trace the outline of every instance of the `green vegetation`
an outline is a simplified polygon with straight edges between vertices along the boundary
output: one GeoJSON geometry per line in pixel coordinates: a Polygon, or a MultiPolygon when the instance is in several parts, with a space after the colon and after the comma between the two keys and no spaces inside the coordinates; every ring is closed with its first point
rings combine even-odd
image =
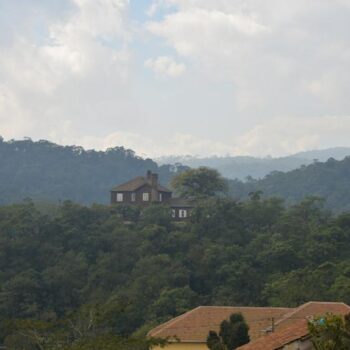
{"type": "Polygon", "coordinates": [[[101,307],[94,305],[84,306],[74,313],[69,314],[66,318],[52,321],[42,320],[17,320],[6,323],[6,327],[9,334],[5,339],[4,346],[10,350],[56,350],[60,349],[69,350],[93,350],[97,349],[112,350],[149,350],[152,346],[157,345],[163,346],[167,344],[167,340],[147,339],[144,337],[125,337],[118,335],[118,331],[115,327],[114,322],[114,317],[120,310],[108,304],[101,307]]]}
{"type": "MultiPolygon", "coordinates": [[[[153,160],[137,157],[133,151],[118,147],[110,149],[105,152],[89,150],[74,146],[61,146],[45,141],[34,142],[30,140],[5,142],[0,138],[0,205],[15,203],[27,198],[31,198],[37,202],[42,202],[42,207],[47,207],[51,203],[62,202],[68,200],[87,205],[94,203],[109,204],[109,191],[114,185],[122,183],[138,176],[146,174],[147,170],[159,173],[161,181],[164,185],[169,185],[174,177],[189,169],[181,165],[164,165],[159,167],[153,160]]],[[[223,179],[216,170],[205,168],[194,169],[184,177],[179,177],[173,184],[179,194],[189,196],[202,197],[225,191],[229,188],[228,195],[237,200],[248,200],[250,194],[261,192],[264,197],[279,197],[284,199],[289,206],[300,202],[310,195],[325,198],[325,207],[339,213],[350,210],[350,157],[340,161],[329,159],[326,163],[315,162],[310,165],[285,173],[275,171],[261,180],[256,180],[249,176],[245,182],[237,180],[228,180],[228,187],[223,183],[223,179]]]]}
{"type": "Polygon", "coordinates": [[[346,350],[350,349],[350,314],[345,316],[345,318],[336,315],[328,314],[309,322],[309,328],[315,350],[346,350]]]}
{"type": "MultiPolygon", "coordinates": [[[[156,204],[141,213],[135,208],[94,205],[90,208],[68,202],[57,206],[39,207],[29,201],[19,204],[0,207],[0,340],[10,341],[16,332],[8,323],[28,321],[52,325],[70,320],[78,313],[95,305],[109,312],[108,319],[113,321],[113,335],[123,338],[131,336],[138,339],[154,326],[199,305],[296,306],[311,300],[328,300],[350,302],[350,214],[334,216],[322,208],[322,202],[316,198],[310,198],[293,207],[285,207],[280,199],[263,199],[255,193],[248,201],[241,203],[225,198],[212,197],[201,201],[188,222],[177,224],[172,222],[166,208],[156,204]]],[[[103,335],[109,336],[109,331],[103,328],[103,335]]]]}
{"type": "Polygon", "coordinates": [[[220,330],[218,335],[215,331],[210,331],[207,340],[207,345],[210,350],[233,350],[245,344],[249,343],[250,339],[248,332],[249,332],[249,328],[243,317],[241,313],[235,313],[230,316],[229,320],[224,320],[220,325],[220,330]]]}
{"type": "Polygon", "coordinates": [[[190,197],[199,199],[204,198],[210,197],[223,192],[227,189],[227,184],[224,178],[223,179],[217,170],[204,167],[201,167],[197,169],[190,169],[177,175],[173,178],[171,183],[173,188],[177,194],[183,197],[190,197]]]}
{"type": "Polygon", "coordinates": [[[301,201],[307,196],[317,196],[325,199],[325,206],[335,212],[350,211],[350,156],[341,161],[330,159],[324,163],[317,162],[286,173],[278,172],[273,172],[261,180],[247,179],[247,183],[236,180],[230,181],[230,193],[234,198],[243,200],[248,198],[250,192],[262,191],[265,197],[277,196],[284,199],[288,205],[295,204],[301,201]]]}
{"type": "Polygon", "coordinates": [[[137,157],[133,151],[118,147],[109,149],[105,152],[90,150],[85,150],[81,147],[71,146],[61,146],[45,141],[34,142],[29,139],[22,141],[12,141],[4,142],[0,136],[0,204],[10,204],[29,198],[38,201],[44,201],[55,202],[69,200],[84,204],[99,203],[108,204],[110,199],[109,192],[112,187],[138,176],[146,174],[148,169],[158,173],[164,185],[168,184],[173,175],[187,168],[180,166],[174,166],[164,165],[159,168],[154,161],[137,157]]]}

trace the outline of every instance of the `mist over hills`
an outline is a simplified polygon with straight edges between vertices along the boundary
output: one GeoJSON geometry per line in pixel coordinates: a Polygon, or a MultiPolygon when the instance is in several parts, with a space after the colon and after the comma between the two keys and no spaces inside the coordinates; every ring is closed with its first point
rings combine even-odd
{"type": "Polygon", "coordinates": [[[350,147],[337,147],[323,150],[315,150],[297,153],[290,156],[275,158],[269,157],[261,158],[249,156],[234,156],[220,157],[216,156],[203,158],[192,156],[172,156],[155,159],[161,164],[174,164],[178,163],[195,168],[201,166],[207,166],[217,169],[221,174],[227,178],[244,180],[248,177],[252,177],[256,179],[260,179],[274,171],[280,171],[285,172],[293,170],[303,165],[307,165],[311,164],[316,160],[323,162],[327,161],[330,157],[340,161],[350,154],[350,147]]]}

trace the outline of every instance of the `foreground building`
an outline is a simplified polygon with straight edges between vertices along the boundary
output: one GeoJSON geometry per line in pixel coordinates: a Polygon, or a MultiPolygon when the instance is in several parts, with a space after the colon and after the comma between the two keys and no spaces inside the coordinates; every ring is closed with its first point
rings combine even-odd
{"type": "Polygon", "coordinates": [[[190,201],[184,198],[173,198],[172,191],[163,186],[159,182],[159,175],[148,171],[146,177],[140,176],[120,185],[114,187],[111,191],[111,204],[138,205],[136,206],[146,207],[153,203],[158,203],[170,206],[172,218],[175,220],[184,220],[188,218],[192,209],[194,208],[194,204],[190,201]]]}
{"type": "Polygon", "coordinates": [[[218,332],[222,321],[229,318],[232,313],[241,313],[249,326],[250,343],[239,348],[239,350],[312,350],[311,343],[308,337],[307,324],[307,320],[313,317],[321,316],[327,313],[332,313],[338,315],[344,315],[350,313],[350,307],[343,303],[321,302],[310,302],[295,308],[251,307],[218,307],[202,306],[190,311],[155,328],[149,332],[149,336],[157,338],[170,339],[170,344],[165,348],[169,350],[207,350],[206,341],[209,331],[213,330],[218,332]]]}
{"type": "Polygon", "coordinates": [[[238,350],[313,350],[313,346],[311,340],[308,329],[308,321],[305,319],[301,319],[299,320],[295,320],[295,322],[285,328],[280,329],[245,345],[238,348],[238,350]]]}

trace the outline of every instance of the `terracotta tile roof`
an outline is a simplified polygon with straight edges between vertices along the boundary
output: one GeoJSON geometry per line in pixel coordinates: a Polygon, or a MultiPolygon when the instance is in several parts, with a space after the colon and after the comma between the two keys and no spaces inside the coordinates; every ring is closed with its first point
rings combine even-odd
{"type": "MultiPolygon", "coordinates": [[[[118,192],[116,191],[125,192],[130,192],[135,191],[141,187],[145,185],[149,185],[147,178],[140,176],[139,176],[123,184],[116,186],[112,188],[112,192],[118,192]]],[[[171,193],[172,191],[163,186],[159,184],[158,183],[157,189],[158,191],[171,193]]]]}
{"type": "Polygon", "coordinates": [[[295,341],[307,338],[309,333],[306,319],[302,319],[296,321],[291,325],[285,328],[269,334],[245,345],[238,348],[237,350],[277,350],[295,341]]]}
{"type": "Polygon", "coordinates": [[[309,302],[297,308],[249,307],[229,307],[201,306],[158,326],[149,332],[149,336],[163,338],[172,337],[176,337],[182,342],[205,343],[210,330],[218,331],[222,321],[229,318],[232,313],[241,312],[250,328],[249,332],[251,339],[250,345],[254,344],[257,347],[241,348],[244,350],[252,349],[257,350],[270,350],[279,349],[278,344],[284,341],[299,339],[307,335],[306,328],[306,322],[309,317],[316,316],[320,316],[326,313],[331,313],[340,315],[344,315],[350,313],[350,307],[344,303],[326,302],[309,302]],[[273,318],[276,332],[266,335],[266,331],[271,328],[273,318]],[[267,345],[263,347],[266,342],[267,345]]]}
{"type": "Polygon", "coordinates": [[[350,313],[350,307],[344,303],[328,302],[308,302],[293,310],[284,315],[284,316],[275,323],[276,332],[270,334],[239,348],[239,350],[276,350],[294,341],[305,338],[308,334],[307,323],[307,319],[313,317],[321,316],[327,313],[331,313],[339,315],[344,315],[350,313]]]}
{"type": "Polygon", "coordinates": [[[167,322],[153,329],[148,336],[163,338],[172,337],[177,337],[182,342],[194,342],[205,343],[210,330],[218,331],[222,321],[229,318],[231,314],[241,312],[250,328],[250,336],[252,340],[257,339],[262,336],[264,330],[271,326],[272,322],[272,318],[278,319],[292,310],[289,308],[251,307],[219,307],[201,306],[167,322]]]}
{"type": "Polygon", "coordinates": [[[344,315],[350,313],[350,306],[344,303],[334,302],[309,302],[304,304],[297,308],[286,314],[280,319],[275,323],[275,328],[282,329],[287,327],[295,322],[295,320],[304,319],[314,316],[321,316],[327,313],[331,313],[339,315],[344,315]]]}

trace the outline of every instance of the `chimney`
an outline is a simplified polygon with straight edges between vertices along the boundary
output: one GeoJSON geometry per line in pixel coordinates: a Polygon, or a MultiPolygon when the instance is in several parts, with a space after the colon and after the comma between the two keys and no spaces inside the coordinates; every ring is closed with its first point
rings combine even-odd
{"type": "Polygon", "coordinates": [[[152,173],[151,176],[151,181],[152,187],[156,188],[157,190],[158,186],[158,174],[152,173]]]}
{"type": "Polygon", "coordinates": [[[158,182],[158,174],[154,173],[151,172],[153,171],[148,171],[147,174],[147,180],[152,189],[151,192],[151,201],[153,202],[157,202],[159,201],[158,182]]]}

